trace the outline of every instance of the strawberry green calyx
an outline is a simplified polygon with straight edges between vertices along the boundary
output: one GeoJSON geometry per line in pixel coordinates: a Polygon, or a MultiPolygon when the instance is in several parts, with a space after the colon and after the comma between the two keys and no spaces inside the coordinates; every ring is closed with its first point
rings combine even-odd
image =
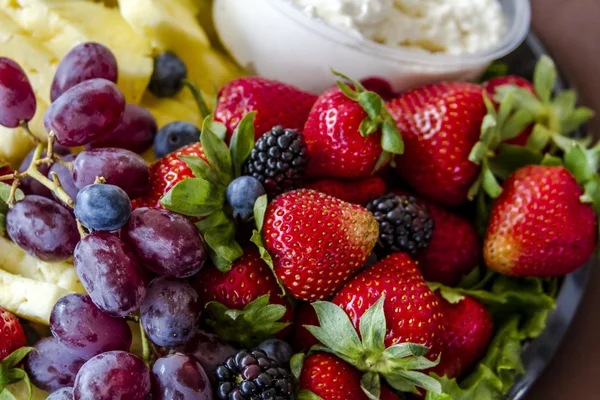
{"type": "Polygon", "coordinates": [[[16,367],[23,362],[25,358],[31,351],[35,351],[35,349],[31,347],[23,347],[8,355],[5,359],[0,362],[0,398],[2,399],[6,398],[9,399],[14,398],[7,388],[8,385],[21,381],[25,381],[29,392],[29,400],[32,398],[32,386],[29,378],[26,372],[22,369],[16,367]]]}
{"type": "Polygon", "coordinates": [[[279,322],[287,312],[286,307],[280,304],[270,304],[269,299],[271,295],[267,294],[258,298],[245,306],[243,310],[229,309],[221,303],[215,301],[207,303],[205,308],[206,318],[206,324],[212,328],[216,334],[225,340],[233,342],[247,348],[254,348],[263,341],[273,336],[290,325],[290,323],[279,322]]]}
{"type": "Polygon", "coordinates": [[[319,322],[320,326],[305,326],[323,344],[314,346],[312,350],[318,350],[332,353],[364,373],[361,383],[364,392],[370,399],[378,399],[381,383],[381,376],[393,388],[399,391],[419,394],[418,387],[422,388],[435,393],[441,393],[441,386],[438,382],[421,371],[437,366],[438,361],[430,361],[424,356],[430,349],[421,345],[410,343],[402,343],[385,348],[386,324],[384,309],[385,296],[383,296],[363,314],[360,320],[360,337],[354,328],[347,314],[335,304],[321,301],[313,303],[319,322]]]}
{"type": "Polygon", "coordinates": [[[567,90],[559,93],[553,98],[553,93],[558,75],[556,67],[551,58],[547,56],[542,56],[535,69],[533,82],[536,94],[522,88],[512,85],[506,85],[498,87],[494,99],[501,103],[511,93],[514,97],[514,105],[516,109],[526,112],[533,116],[533,122],[542,128],[535,129],[526,146],[542,151],[553,139],[554,134],[569,136],[579,127],[588,121],[595,115],[591,109],[584,107],[577,107],[577,97],[575,91],[567,90]]]}
{"type": "Polygon", "coordinates": [[[355,87],[353,88],[341,81],[337,81],[337,86],[347,97],[356,102],[359,103],[368,116],[362,122],[360,126],[360,134],[364,137],[368,136],[378,131],[382,132],[381,143],[383,152],[375,168],[376,171],[389,162],[393,162],[393,155],[404,153],[404,143],[401,135],[397,128],[395,121],[387,109],[383,100],[377,93],[368,90],[359,82],[337,71],[332,68],[331,70],[334,75],[343,79],[351,83],[355,87]]]}
{"type": "Polygon", "coordinates": [[[183,180],[175,185],[161,200],[161,205],[167,209],[177,213],[196,218],[203,218],[196,224],[206,241],[211,259],[217,268],[224,272],[228,271],[234,261],[243,255],[242,247],[235,241],[236,222],[229,207],[226,202],[226,193],[229,183],[241,174],[243,165],[254,145],[254,119],[257,114],[253,112],[244,116],[233,135],[230,148],[224,141],[226,132],[226,127],[216,121],[210,116],[205,119],[200,139],[207,161],[197,157],[183,156],[179,157],[192,171],[195,177],[183,180]]]}
{"type": "Polygon", "coordinates": [[[581,198],[581,202],[591,204],[597,216],[600,216],[600,176],[598,173],[600,166],[600,141],[594,147],[587,149],[582,144],[572,141],[565,146],[564,165],[575,178],[584,191],[584,193],[581,198]]]}

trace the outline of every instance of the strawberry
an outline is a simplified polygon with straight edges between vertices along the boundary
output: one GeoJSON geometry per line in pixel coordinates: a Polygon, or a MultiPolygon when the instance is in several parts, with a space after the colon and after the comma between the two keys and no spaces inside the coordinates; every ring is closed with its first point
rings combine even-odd
{"type": "Polygon", "coordinates": [[[369,91],[377,93],[383,100],[388,101],[393,99],[398,96],[394,90],[390,82],[382,78],[378,77],[370,77],[364,79],[360,81],[363,86],[369,91]]]}
{"type": "Polygon", "coordinates": [[[233,263],[229,272],[221,272],[212,264],[205,266],[196,277],[193,284],[199,295],[200,303],[208,307],[209,321],[218,335],[226,340],[230,340],[248,347],[254,347],[263,340],[277,333],[281,336],[286,333],[283,329],[289,325],[293,318],[293,310],[288,301],[281,297],[281,290],[270,268],[261,258],[257,249],[252,247],[244,249],[244,255],[233,263]],[[234,318],[230,316],[232,310],[238,310],[233,312],[234,318]]]}
{"type": "Polygon", "coordinates": [[[296,306],[294,317],[294,322],[291,329],[291,338],[290,342],[296,351],[303,351],[307,350],[313,346],[320,343],[304,326],[314,326],[318,325],[318,319],[315,311],[311,304],[307,302],[302,302],[296,306]]]}
{"type": "Polygon", "coordinates": [[[401,343],[409,342],[423,345],[430,348],[427,358],[435,361],[442,348],[442,341],[444,329],[443,313],[438,299],[429,288],[413,260],[406,253],[395,253],[362,272],[344,286],[331,301],[342,308],[350,318],[354,327],[358,332],[360,317],[382,296],[386,296],[384,307],[388,329],[385,339],[386,347],[401,343]]]}
{"type": "Polygon", "coordinates": [[[580,201],[583,192],[574,176],[565,167],[555,166],[527,166],[518,170],[504,182],[502,194],[496,199],[490,217],[490,221],[484,246],[484,257],[486,264],[491,270],[507,275],[537,277],[559,276],[573,272],[585,263],[591,256],[598,240],[597,223],[593,207],[580,201]]]}
{"type": "MultiPolygon", "coordinates": [[[[466,219],[450,212],[434,204],[418,199],[418,201],[426,205],[430,215],[433,219],[435,226],[431,240],[427,248],[417,253],[414,258],[426,281],[438,282],[450,286],[456,284],[462,277],[470,272],[478,265],[481,254],[481,241],[474,226],[466,219]]],[[[392,192],[402,196],[409,194],[399,189],[392,192]]]]}
{"type": "Polygon", "coordinates": [[[302,189],[286,193],[278,197],[267,207],[262,232],[265,247],[272,257],[275,273],[293,296],[306,301],[312,301],[329,297],[350,278],[364,263],[374,247],[378,236],[378,225],[374,217],[364,208],[312,190],[302,189]]]}
{"type": "MultiPolygon", "coordinates": [[[[361,372],[349,364],[333,355],[325,353],[315,353],[306,358],[302,367],[299,385],[301,391],[308,391],[318,396],[323,400],[368,400],[367,396],[361,388],[361,372]]],[[[398,398],[387,386],[383,385],[381,388],[380,400],[397,400],[398,398]]]]}
{"type": "Polygon", "coordinates": [[[276,126],[282,126],[287,129],[302,130],[312,106],[318,97],[302,91],[292,86],[258,77],[244,77],[230,82],[221,89],[215,111],[215,120],[223,123],[228,129],[228,142],[236,127],[244,116],[253,111],[257,112],[254,126],[256,140],[276,126]]]}
{"type": "Polygon", "coordinates": [[[10,354],[26,345],[26,341],[24,332],[18,320],[14,315],[2,308],[0,308],[0,361],[4,360],[10,354]]]}
{"type": "MultiPolygon", "coordinates": [[[[537,96],[535,88],[531,82],[524,78],[518,76],[511,75],[497,78],[496,78],[486,82],[482,85],[486,95],[492,101],[496,95],[496,89],[502,86],[510,85],[522,88],[537,96]]],[[[535,124],[529,124],[521,134],[514,138],[505,142],[508,144],[525,146],[529,137],[533,130],[535,124]]],[[[493,101],[497,109],[499,106],[498,102],[493,101]]]]}
{"type": "Polygon", "coordinates": [[[339,180],[329,179],[307,182],[303,187],[321,192],[349,203],[363,205],[373,199],[383,195],[386,191],[386,186],[384,180],[379,177],[371,177],[367,178],[354,180],[339,180]]]}
{"type": "Polygon", "coordinates": [[[472,297],[466,296],[456,304],[451,304],[441,296],[439,296],[445,318],[444,346],[441,355],[441,361],[433,370],[440,376],[446,376],[450,378],[459,378],[472,367],[484,354],[490,342],[493,332],[492,319],[487,309],[472,297]]]}
{"type": "Polygon", "coordinates": [[[160,203],[160,199],[179,182],[188,178],[194,177],[192,170],[187,166],[185,162],[179,159],[179,156],[191,156],[198,157],[208,162],[206,156],[200,143],[194,143],[172,153],[154,162],[150,167],[151,189],[148,193],[131,201],[133,209],[144,207],[159,208],[163,208],[160,203]]]}
{"type": "Polygon", "coordinates": [[[467,83],[440,83],[413,90],[406,93],[387,104],[389,111],[396,121],[398,129],[403,134],[406,150],[404,154],[396,157],[397,170],[401,177],[419,193],[429,199],[443,205],[454,206],[465,202],[470,188],[477,178],[480,167],[469,160],[470,152],[479,139],[482,121],[487,112],[483,99],[481,87],[467,83]]]}

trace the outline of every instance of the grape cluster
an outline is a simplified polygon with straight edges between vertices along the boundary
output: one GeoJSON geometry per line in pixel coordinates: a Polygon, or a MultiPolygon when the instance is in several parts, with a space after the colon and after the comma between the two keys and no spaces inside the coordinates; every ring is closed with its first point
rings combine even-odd
{"type": "MultiPolygon", "coordinates": [[[[51,337],[40,339],[26,359],[25,368],[35,386],[52,393],[51,399],[160,399],[213,399],[211,378],[217,365],[235,350],[208,334],[199,334],[201,307],[197,293],[186,280],[199,272],[208,257],[205,242],[198,229],[188,218],[165,210],[142,208],[132,211],[131,200],[152,190],[149,166],[139,154],[152,146],[158,131],[156,120],[147,109],[128,103],[116,83],[118,78],[117,61],[110,50],[98,43],[84,43],[71,50],[59,64],[51,89],[51,104],[44,116],[49,145],[38,144],[8,182],[23,191],[25,198],[11,194],[6,220],[6,230],[10,238],[28,254],[46,261],[63,261],[73,258],[78,277],[88,294],[69,294],[55,303],[50,320],[51,337]],[[132,326],[142,330],[147,349],[154,349],[143,360],[130,352],[132,344],[132,326]],[[74,155],[69,148],[83,146],[86,150],[74,155]]],[[[36,112],[36,98],[24,71],[12,60],[0,57],[0,124],[12,128],[20,126],[29,133],[28,123],[36,112]]],[[[176,62],[171,55],[158,57],[151,88],[163,95],[180,90],[185,73],[173,80],[168,71],[176,62]]],[[[172,149],[189,140],[169,130],[165,148],[172,149]]],[[[190,140],[199,141],[196,127],[190,140]]]]}

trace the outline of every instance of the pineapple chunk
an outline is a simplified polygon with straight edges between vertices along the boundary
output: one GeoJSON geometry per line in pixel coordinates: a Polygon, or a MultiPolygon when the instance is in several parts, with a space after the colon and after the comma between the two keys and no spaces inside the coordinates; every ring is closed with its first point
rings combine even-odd
{"type": "Polygon", "coordinates": [[[157,120],[157,123],[160,128],[171,122],[181,120],[190,122],[197,125],[201,124],[202,119],[195,103],[188,105],[188,104],[174,99],[166,98],[158,98],[147,92],[142,101],[141,105],[151,111],[157,120]]]}
{"type": "Polygon", "coordinates": [[[42,282],[16,275],[0,269],[0,307],[4,308],[22,318],[47,325],[49,324],[49,318],[54,305],[59,299],[72,292],[60,287],[46,282],[42,282]]]}
{"type": "MultiPolygon", "coordinates": [[[[102,4],[77,0],[18,0],[0,0],[0,8],[36,40],[44,45],[59,59],[75,46],[84,42],[98,42],[110,48],[115,55],[119,66],[119,85],[129,103],[139,103],[150,79],[153,66],[150,42],[143,37],[137,34],[119,13],[118,9],[106,7],[102,4]]],[[[45,78],[51,81],[54,74],[48,74],[45,78]]]]}
{"type": "Polygon", "coordinates": [[[51,263],[42,261],[27,254],[14,243],[6,238],[0,238],[0,268],[9,273],[22,276],[22,277],[52,284],[72,292],[86,293],[78,277],[73,264],[68,262],[56,263],[51,263]]]}

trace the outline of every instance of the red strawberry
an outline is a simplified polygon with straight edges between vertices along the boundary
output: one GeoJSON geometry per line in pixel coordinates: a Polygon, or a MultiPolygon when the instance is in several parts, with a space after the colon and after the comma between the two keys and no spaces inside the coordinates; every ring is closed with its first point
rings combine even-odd
{"type": "Polygon", "coordinates": [[[451,304],[439,296],[446,322],[446,331],[444,335],[444,347],[441,354],[440,363],[432,370],[440,376],[447,376],[451,378],[459,378],[472,367],[484,354],[490,342],[493,332],[492,319],[486,308],[473,298],[466,296],[456,304],[451,304]]]}
{"type": "Polygon", "coordinates": [[[318,98],[309,115],[304,130],[304,134],[309,156],[307,176],[313,178],[366,178],[372,174],[382,153],[381,140],[381,130],[367,136],[362,136],[359,130],[361,124],[368,116],[359,103],[346,96],[340,89],[336,87],[327,91],[318,98]]]}
{"type": "MultiPolygon", "coordinates": [[[[317,395],[323,400],[368,400],[368,398],[361,388],[360,382],[361,378],[361,373],[349,364],[342,360],[330,354],[324,353],[317,353],[305,358],[300,377],[300,390],[307,390],[317,395]]],[[[380,400],[396,400],[399,398],[386,386],[382,384],[380,400]]]]}
{"type": "Polygon", "coordinates": [[[585,263],[591,256],[598,239],[597,221],[592,205],[581,203],[582,191],[574,177],[564,167],[536,166],[526,166],[516,171],[503,185],[503,192],[494,204],[484,246],[484,257],[486,264],[491,270],[508,275],[542,277],[563,275],[573,272],[585,263]]]}
{"type": "Polygon", "coordinates": [[[397,171],[416,191],[439,204],[453,206],[466,202],[469,189],[477,178],[480,168],[469,160],[469,154],[479,139],[482,121],[487,112],[483,99],[481,87],[467,83],[440,83],[407,92],[387,105],[389,111],[397,122],[397,126],[405,141],[405,153],[396,157],[397,171]]]}
{"type": "Polygon", "coordinates": [[[381,96],[383,100],[388,101],[394,99],[397,95],[392,86],[390,82],[382,78],[378,77],[369,77],[361,80],[361,84],[368,90],[376,93],[381,96]]]}
{"type": "Polygon", "coordinates": [[[18,320],[14,315],[2,308],[0,308],[0,362],[16,350],[25,346],[26,344],[25,334],[18,320]]]}
{"type": "Polygon", "coordinates": [[[408,342],[425,345],[431,349],[425,356],[432,360],[436,359],[442,348],[442,341],[444,329],[443,312],[436,295],[430,290],[413,260],[406,253],[395,253],[361,273],[343,287],[333,299],[333,303],[341,307],[350,318],[354,326],[358,331],[360,318],[374,303],[384,295],[386,296],[384,308],[388,330],[385,341],[386,347],[401,343],[408,342]]]}
{"type": "MultiPolygon", "coordinates": [[[[493,100],[496,94],[496,89],[501,86],[510,85],[521,87],[534,94],[537,94],[535,88],[531,82],[524,78],[517,76],[511,75],[493,79],[484,83],[482,86],[487,96],[491,100],[493,100]]],[[[532,124],[525,129],[520,135],[506,142],[506,143],[510,144],[523,146],[526,145],[528,139],[532,132],[534,125],[532,124]]],[[[498,103],[494,101],[494,103],[498,108],[498,103]]]]}
{"type": "Polygon", "coordinates": [[[302,300],[312,301],[329,297],[351,277],[364,263],[374,247],[378,236],[378,224],[374,217],[365,209],[312,190],[302,189],[283,194],[275,199],[267,208],[262,232],[265,245],[273,260],[275,273],[287,288],[290,294],[302,300]]]}
{"type": "Polygon", "coordinates": [[[230,82],[220,90],[218,102],[215,111],[215,119],[224,124],[228,129],[228,140],[243,117],[249,112],[257,111],[255,122],[255,138],[257,139],[276,126],[282,126],[287,129],[294,129],[302,131],[311,108],[318,96],[302,91],[292,86],[258,77],[245,77],[230,82]]]}
{"type": "Polygon", "coordinates": [[[313,346],[320,343],[304,326],[318,326],[319,322],[315,311],[311,303],[303,302],[296,306],[294,317],[294,323],[292,326],[291,338],[290,342],[296,351],[303,351],[307,350],[313,346]]]}
{"type": "Polygon", "coordinates": [[[304,186],[305,188],[315,190],[332,196],[349,203],[363,205],[369,202],[369,201],[382,195],[386,192],[386,186],[384,180],[379,177],[371,177],[367,178],[354,180],[339,180],[329,179],[307,182],[304,186]]]}
{"type": "MultiPolygon", "coordinates": [[[[427,248],[417,253],[414,258],[426,281],[439,282],[448,286],[454,285],[465,275],[478,265],[481,254],[481,241],[474,226],[468,220],[431,203],[418,199],[426,205],[435,225],[432,238],[427,248]]],[[[399,195],[406,195],[409,193],[399,190],[392,191],[399,195]]]]}
{"type": "Polygon", "coordinates": [[[190,168],[183,161],[178,158],[180,156],[195,156],[207,161],[206,156],[200,143],[195,143],[185,147],[162,158],[153,163],[150,167],[151,187],[151,191],[144,195],[132,201],[132,205],[133,209],[144,207],[159,208],[163,208],[159,202],[162,197],[179,182],[183,180],[194,176],[190,168]]]}
{"type": "Polygon", "coordinates": [[[281,289],[278,285],[271,269],[261,258],[256,248],[246,248],[242,257],[234,261],[229,272],[222,273],[212,264],[205,266],[195,278],[194,286],[199,294],[200,303],[205,305],[210,302],[218,302],[223,306],[210,316],[216,320],[215,332],[224,339],[236,341],[249,346],[256,345],[271,334],[277,333],[281,335],[285,334],[280,323],[291,323],[293,318],[293,311],[291,305],[281,296],[281,289]],[[231,310],[238,310],[242,311],[250,304],[265,295],[270,295],[262,308],[272,304],[283,305],[286,309],[285,314],[280,318],[268,320],[261,316],[260,326],[256,326],[251,319],[239,317],[238,325],[230,326],[222,321],[228,321],[229,317],[222,315],[222,311],[231,310]],[[241,325],[242,321],[250,323],[241,325]],[[275,332],[269,330],[278,328],[275,332]],[[270,324],[274,325],[272,327],[266,326],[270,324]],[[269,331],[266,335],[264,331],[269,331]]]}

